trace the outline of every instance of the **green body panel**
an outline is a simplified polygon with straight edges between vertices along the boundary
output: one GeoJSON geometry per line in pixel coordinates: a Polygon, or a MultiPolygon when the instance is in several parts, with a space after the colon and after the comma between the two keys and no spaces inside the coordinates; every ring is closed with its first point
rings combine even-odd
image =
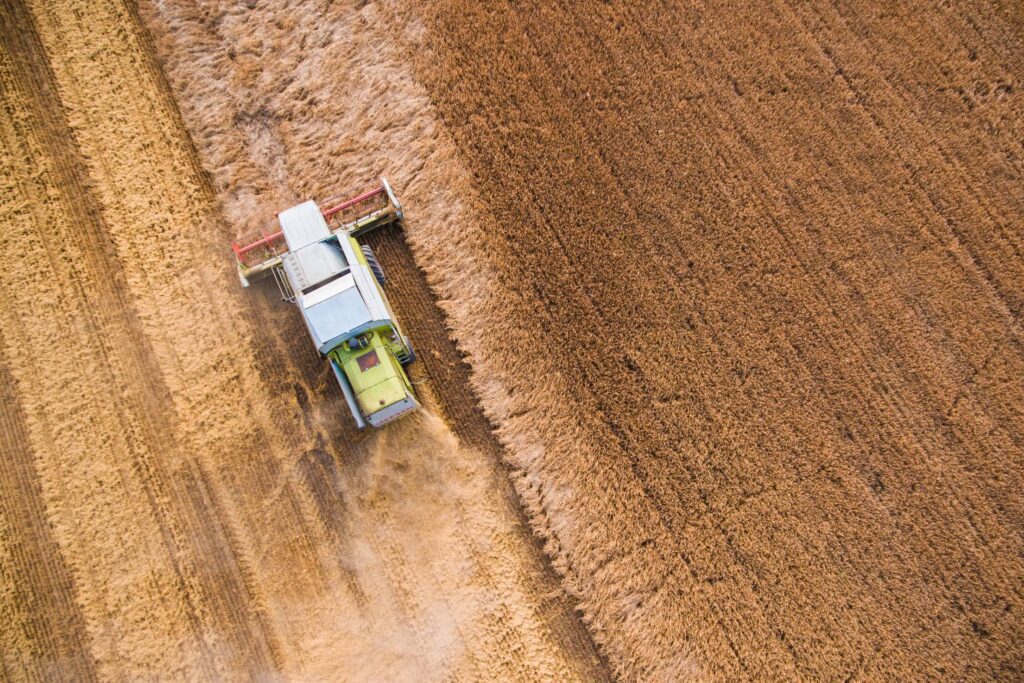
{"type": "Polygon", "coordinates": [[[364,266],[368,265],[365,258],[360,245],[356,238],[349,234],[348,239],[351,244],[354,251],[357,257],[357,262],[364,266]]]}
{"type": "Polygon", "coordinates": [[[329,352],[328,356],[336,361],[350,383],[360,410],[367,416],[406,398],[410,394],[414,393],[407,375],[396,355],[405,349],[401,336],[390,324],[358,335],[364,345],[350,349],[347,341],[329,352]],[[372,354],[376,354],[376,362],[369,360],[373,358],[372,354]]]}

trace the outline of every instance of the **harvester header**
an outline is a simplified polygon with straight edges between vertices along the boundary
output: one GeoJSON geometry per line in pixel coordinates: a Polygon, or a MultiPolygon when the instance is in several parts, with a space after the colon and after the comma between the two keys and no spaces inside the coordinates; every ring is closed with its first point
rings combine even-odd
{"type": "Polygon", "coordinates": [[[377,184],[319,202],[309,200],[277,214],[279,230],[265,232],[244,242],[232,244],[241,285],[248,287],[253,280],[271,273],[283,299],[297,305],[318,353],[328,359],[358,427],[380,426],[420,407],[404,367],[415,359],[412,347],[400,328],[384,292],[385,275],[371,248],[358,242],[356,238],[370,230],[393,223],[402,224],[402,208],[386,179],[381,178],[377,184]]]}
{"type": "MultiPolygon", "coordinates": [[[[401,205],[386,178],[380,177],[376,183],[331,197],[318,203],[319,210],[331,231],[344,231],[355,237],[376,228],[395,222],[400,223],[404,217],[401,205]]],[[[238,265],[239,276],[243,287],[248,287],[250,282],[280,266],[282,257],[288,250],[283,227],[276,230],[264,231],[231,245],[238,265]]]]}

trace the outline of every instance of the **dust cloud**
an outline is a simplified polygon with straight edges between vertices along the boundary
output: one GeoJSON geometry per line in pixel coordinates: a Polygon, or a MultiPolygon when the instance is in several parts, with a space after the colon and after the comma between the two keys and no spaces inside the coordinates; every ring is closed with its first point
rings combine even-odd
{"type": "Polygon", "coordinates": [[[448,679],[462,657],[465,644],[459,632],[459,622],[480,618],[485,602],[463,602],[457,621],[445,595],[439,589],[431,594],[434,572],[448,570],[459,524],[451,511],[474,502],[470,499],[483,493],[459,463],[467,461],[461,446],[439,418],[423,410],[417,414],[370,435],[354,452],[346,455],[338,486],[344,502],[345,527],[336,549],[338,562],[348,575],[345,583],[311,599],[288,605],[285,617],[295,633],[301,675],[325,681],[343,670],[351,680],[408,681],[448,679]],[[395,582],[398,556],[416,572],[429,575],[422,581],[427,590],[414,598],[395,582]],[[390,530],[386,543],[378,532],[382,527],[390,530]]]}

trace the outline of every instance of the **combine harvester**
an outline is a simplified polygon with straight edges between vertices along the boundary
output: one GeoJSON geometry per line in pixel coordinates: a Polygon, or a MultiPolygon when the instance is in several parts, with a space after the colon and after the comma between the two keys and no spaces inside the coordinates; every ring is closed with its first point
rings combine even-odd
{"type": "Polygon", "coordinates": [[[312,199],[277,214],[280,231],[242,245],[232,244],[243,288],[269,273],[274,279],[283,299],[296,304],[319,353],[328,358],[358,427],[379,427],[420,407],[404,367],[414,360],[413,349],[399,327],[384,292],[385,276],[369,245],[361,245],[355,238],[373,229],[403,220],[402,208],[385,177],[379,183],[343,200],[335,197],[319,204],[312,199]]]}

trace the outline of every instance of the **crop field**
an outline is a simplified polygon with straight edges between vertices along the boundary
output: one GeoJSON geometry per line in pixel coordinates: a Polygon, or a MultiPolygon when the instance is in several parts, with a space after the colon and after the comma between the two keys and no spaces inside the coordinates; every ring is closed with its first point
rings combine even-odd
{"type": "Polygon", "coordinates": [[[0,286],[0,679],[411,680],[1015,680],[1024,671],[1024,6],[999,0],[941,3],[528,2],[452,0],[338,2],[3,0],[0,11],[0,286]],[[326,196],[386,173],[406,206],[406,227],[368,236],[389,276],[389,296],[419,355],[411,374],[426,410],[377,432],[357,432],[332,374],[310,345],[300,318],[267,282],[241,290],[227,246],[299,200],[326,196]]]}

